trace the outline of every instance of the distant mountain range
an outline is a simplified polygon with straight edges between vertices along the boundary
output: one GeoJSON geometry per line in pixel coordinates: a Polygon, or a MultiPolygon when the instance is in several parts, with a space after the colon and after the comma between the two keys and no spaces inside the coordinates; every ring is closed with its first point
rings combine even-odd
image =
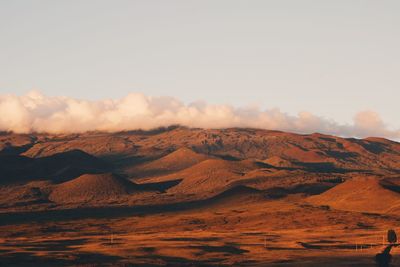
{"type": "MultiPolygon", "coordinates": [[[[0,135],[0,183],[3,192],[9,192],[0,199],[0,206],[11,208],[17,205],[20,209],[30,203],[46,210],[56,204],[60,207],[67,204],[102,205],[116,205],[138,203],[149,205],[201,200],[212,198],[225,192],[236,192],[232,188],[243,187],[263,192],[273,198],[299,193],[309,195],[319,194],[340,183],[358,176],[373,177],[378,180],[385,178],[395,179],[400,173],[400,143],[381,138],[369,138],[363,139],[343,138],[315,133],[306,135],[265,130],[236,128],[226,129],[193,129],[182,127],[170,127],[151,131],[138,131],[111,133],[94,132],[82,134],[54,135],[46,134],[22,134],[4,133],[0,135]]],[[[321,198],[312,200],[321,203],[329,199],[321,198]]],[[[381,187],[383,183],[371,183],[375,186],[381,187]]],[[[344,187],[340,192],[352,186],[344,187]]]]}

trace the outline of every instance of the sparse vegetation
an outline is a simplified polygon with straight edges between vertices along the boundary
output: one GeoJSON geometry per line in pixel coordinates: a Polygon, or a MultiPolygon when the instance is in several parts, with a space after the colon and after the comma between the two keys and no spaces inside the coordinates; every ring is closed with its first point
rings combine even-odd
{"type": "Polygon", "coordinates": [[[381,230],[398,227],[400,201],[396,172],[400,169],[399,144],[388,141],[384,150],[376,149],[384,140],[371,147],[371,141],[357,140],[249,129],[206,130],[174,127],[148,132],[143,131],[52,136],[44,134],[31,136],[10,134],[0,135],[0,169],[0,210],[0,263],[12,263],[16,261],[37,265],[51,265],[95,264],[101,259],[106,266],[116,266],[120,264],[155,265],[260,265],[276,262],[277,257],[292,260],[284,264],[306,264],[312,256],[321,267],[327,261],[335,266],[347,266],[349,260],[366,265],[373,263],[377,248],[381,243],[381,230]],[[366,151],[364,141],[369,143],[366,151]]]}

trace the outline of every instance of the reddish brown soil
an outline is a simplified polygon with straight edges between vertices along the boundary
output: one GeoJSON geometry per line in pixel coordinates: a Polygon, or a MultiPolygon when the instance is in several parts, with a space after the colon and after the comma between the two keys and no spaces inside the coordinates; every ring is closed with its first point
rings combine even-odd
{"type": "MultiPolygon", "coordinates": [[[[305,135],[252,129],[205,130],[173,127],[146,132],[140,131],[117,133],[93,133],[70,135],[33,134],[29,135],[0,134],[0,265],[9,266],[202,266],[376,266],[373,256],[381,250],[387,229],[397,229],[400,216],[400,143],[378,138],[348,139],[318,134],[305,135]]],[[[394,262],[400,261],[396,247],[392,251],[394,262]]]]}

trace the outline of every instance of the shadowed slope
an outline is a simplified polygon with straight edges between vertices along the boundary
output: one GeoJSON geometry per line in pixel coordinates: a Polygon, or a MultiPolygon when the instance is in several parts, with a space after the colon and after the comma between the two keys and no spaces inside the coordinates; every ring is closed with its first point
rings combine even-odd
{"type": "Polygon", "coordinates": [[[17,155],[4,155],[0,156],[0,183],[4,184],[26,182],[40,179],[43,180],[48,180],[50,179],[57,182],[62,182],[86,173],[100,173],[110,169],[110,165],[99,159],[80,150],[71,150],[66,152],[55,154],[47,157],[39,158],[33,158],[17,155]]]}
{"type": "Polygon", "coordinates": [[[53,186],[53,184],[49,181],[34,181],[23,185],[13,186],[0,186],[0,207],[30,206],[36,204],[47,203],[48,201],[47,197],[53,186]]]}
{"type": "Polygon", "coordinates": [[[396,192],[399,193],[400,193],[400,177],[393,177],[391,178],[387,178],[380,180],[380,185],[385,188],[396,192]]]}
{"type": "MultiPolygon", "coordinates": [[[[74,209],[55,209],[38,211],[34,212],[30,211],[6,213],[0,213],[0,226],[6,224],[11,224],[24,222],[28,220],[36,221],[56,221],[60,220],[64,221],[87,218],[104,218],[123,217],[141,214],[150,214],[164,212],[173,212],[189,210],[195,210],[200,211],[197,209],[209,210],[216,207],[223,207],[228,209],[236,206],[242,206],[246,203],[256,203],[265,199],[261,191],[245,186],[235,186],[211,197],[206,199],[192,201],[152,205],[122,206],[106,207],[102,206],[90,207],[78,207],[74,209]]],[[[77,183],[87,183],[91,184],[94,182],[87,178],[81,179],[90,181],[77,181],[77,183]]],[[[70,184],[68,186],[71,190],[74,186],[70,184]]],[[[93,201],[96,199],[88,198],[88,201],[93,201]]],[[[71,200],[64,203],[73,203],[71,200]]],[[[103,201],[105,198],[97,199],[103,201]]],[[[79,197],[76,200],[82,201],[79,197]]],[[[80,193],[83,193],[80,188],[80,193]]]]}
{"type": "Polygon", "coordinates": [[[17,155],[31,148],[34,144],[37,139],[37,137],[33,135],[25,134],[13,134],[2,132],[0,132],[0,155],[17,155]]]}
{"type": "Polygon", "coordinates": [[[278,156],[273,156],[269,158],[268,158],[262,162],[269,164],[276,167],[291,168],[295,167],[295,164],[294,164],[288,160],[285,159],[278,156]]]}

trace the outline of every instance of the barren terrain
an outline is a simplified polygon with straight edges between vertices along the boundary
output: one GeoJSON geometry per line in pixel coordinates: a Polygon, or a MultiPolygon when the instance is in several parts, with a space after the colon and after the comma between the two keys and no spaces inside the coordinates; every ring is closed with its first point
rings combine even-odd
{"type": "MultiPolygon", "coordinates": [[[[210,130],[170,127],[163,129],[114,133],[93,133],[65,135],[1,133],[0,139],[0,266],[15,266],[229,266],[377,266],[374,256],[384,248],[387,229],[397,229],[400,218],[400,143],[380,138],[355,139],[315,134],[305,135],[253,129],[235,129],[210,130]]],[[[400,263],[400,251],[395,247],[392,251],[392,266],[400,263]]]]}

